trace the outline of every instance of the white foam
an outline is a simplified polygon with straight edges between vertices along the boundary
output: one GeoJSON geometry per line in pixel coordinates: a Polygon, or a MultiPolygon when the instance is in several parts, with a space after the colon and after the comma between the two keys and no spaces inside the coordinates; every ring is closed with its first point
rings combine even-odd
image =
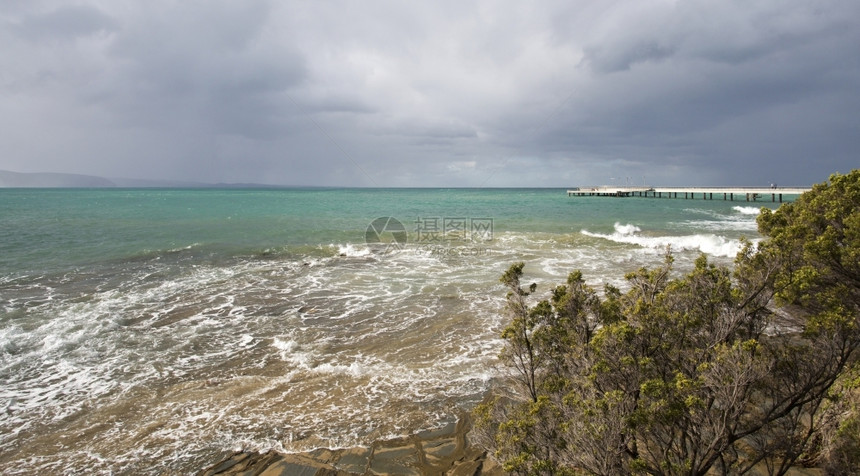
{"type": "Polygon", "coordinates": [[[294,340],[290,339],[283,339],[279,337],[274,337],[272,345],[281,352],[286,353],[292,353],[299,347],[298,343],[294,340]]]}
{"type": "Polygon", "coordinates": [[[173,248],[168,250],[168,252],[174,253],[186,250],[190,250],[201,245],[202,244],[196,242],[184,247],[173,248]]]}
{"type": "Polygon", "coordinates": [[[760,207],[744,206],[733,206],[732,209],[737,212],[744,215],[756,215],[760,214],[760,207]]]}
{"type": "Polygon", "coordinates": [[[302,350],[300,345],[297,341],[287,338],[275,337],[272,344],[279,352],[280,358],[284,361],[289,363],[293,366],[293,370],[301,370],[305,371],[313,368],[317,359],[312,352],[307,352],[302,350]]]}
{"type": "Polygon", "coordinates": [[[372,255],[372,251],[369,247],[365,246],[356,245],[350,243],[342,245],[331,245],[332,247],[336,247],[340,256],[353,257],[362,257],[372,255]]]}
{"type": "MultiPolygon", "coordinates": [[[[39,312],[50,324],[23,335],[8,325],[0,337],[3,346],[24,338],[7,358],[19,362],[32,361],[31,374],[42,373],[44,377],[11,382],[8,391],[0,388],[0,412],[5,402],[17,420],[0,421],[0,429],[12,431],[20,425],[101,406],[123,401],[123,394],[158,388],[165,397],[137,396],[148,420],[103,427],[91,441],[132,440],[122,435],[141,435],[133,443],[172,455],[168,459],[197,458],[216,441],[227,448],[239,441],[262,448],[284,445],[290,450],[305,449],[304,445],[350,446],[412,428],[406,419],[431,426],[451,415],[451,407],[478,400],[494,377],[501,330],[507,319],[503,312],[505,291],[497,279],[511,262],[527,261],[529,278],[538,275],[543,293],[574,269],[583,269],[587,279],[620,279],[624,272],[655,261],[658,252],[591,240],[580,235],[504,231],[486,246],[486,257],[465,252],[443,254],[411,245],[400,252],[382,255],[362,245],[323,245],[312,252],[326,255],[306,265],[310,258],[250,260],[221,267],[202,264],[181,271],[149,264],[77,304],[59,294],[56,301],[40,304],[39,312]],[[150,434],[151,415],[169,419],[174,415],[186,415],[150,434]],[[28,386],[48,393],[44,396],[23,392],[28,386]],[[38,406],[57,408],[40,416],[38,406]],[[343,259],[339,254],[357,258],[372,255],[374,259],[343,259]],[[255,378],[253,385],[238,382],[244,378],[255,378]],[[45,339],[49,335],[64,336],[58,340],[45,339]]],[[[130,449],[101,453],[107,460],[99,469],[133,472],[142,456],[130,449]]],[[[614,232],[622,239],[644,239],[640,226],[619,224],[614,232]]],[[[64,461],[81,472],[87,465],[64,461]]]]}
{"type": "Polygon", "coordinates": [[[621,225],[616,222],[614,226],[616,233],[621,236],[631,236],[636,233],[641,232],[641,229],[637,226],[631,224],[621,225]]]}
{"type": "Polygon", "coordinates": [[[243,334],[240,341],[238,345],[241,347],[248,347],[252,345],[255,340],[256,339],[252,336],[248,334],[243,334]]]}
{"type": "Polygon", "coordinates": [[[592,233],[586,230],[580,231],[583,235],[600,238],[619,243],[634,244],[648,249],[661,251],[669,247],[674,250],[700,251],[713,256],[730,257],[735,256],[742,248],[740,240],[728,239],[722,236],[711,234],[700,234],[676,236],[646,236],[640,235],[641,229],[635,225],[615,223],[615,232],[611,234],[592,233]]]}

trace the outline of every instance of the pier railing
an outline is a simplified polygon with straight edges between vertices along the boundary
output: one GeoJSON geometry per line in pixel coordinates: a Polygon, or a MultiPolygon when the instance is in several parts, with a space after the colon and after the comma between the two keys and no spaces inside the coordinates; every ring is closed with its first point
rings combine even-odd
{"type": "Polygon", "coordinates": [[[773,202],[782,202],[785,195],[796,196],[812,189],[808,187],[779,187],[775,186],[767,187],[654,187],[608,186],[579,187],[566,190],[569,196],[633,197],[672,198],[679,198],[692,199],[699,198],[713,200],[715,195],[720,199],[734,201],[736,195],[740,201],[742,196],[747,201],[755,201],[763,199],[769,195],[773,202]]]}

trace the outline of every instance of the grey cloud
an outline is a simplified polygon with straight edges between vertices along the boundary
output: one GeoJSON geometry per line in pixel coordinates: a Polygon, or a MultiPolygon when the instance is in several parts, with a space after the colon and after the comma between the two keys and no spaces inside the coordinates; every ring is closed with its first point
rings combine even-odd
{"type": "Polygon", "coordinates": [[[121,121],[150,126],[161,123],[179,125],[186,123],[215,134],[224,133],[260,137],[271,137],[282,131],[284,117],[291,105],[281,93],[301,82],[306,76],[303,58],[287,46],[257,44],[268,18],[266,5],[261,2],[241,3],[215,2],[203,9],[190,9],[183,3],[156,14],[139,19],[119,36],[110,53],[121,65],[105,93],[106,104],[121,121]]]}
{"type": "Polygon", "coordinates": [[[600,33],[585,44],[583,63],[601,74],[626,70],[636,63],[665,59],[672,56],[681,61],[699,61],[723,63],[735,65],[792,50],[853,29],[856,22],[845,16],[860,12],[858,8],[845,1],[811,3],[794,0],[781,2],[759,2],[743,6],[727,2],[696,1],[661,4],[641,3],[628,14],[614,14],[600,33]]]}
{"type": "Polygon", "coordinates": [[[445,140],[472,139],[477,137],[477,133],[474,128],[459,121],[425,118],[413,118],[411,119],[389,120],[382,121],[379,128],[374,132],[377,134],[391,136],[401,136],[411,138],[434,140],[445,140]]]}
{"type": "Polygon", "coordinates": [[[856,164],[860,123],[855,114],[860,105],[860,3],[853,0],[767,0],[751,3],[698,0],[679,2],[650,1],[450,2],[407,4],[392,2],[196,1],[82,0],[71,7],[58,0],[33,0],[0,6],[0,37],[6,49],[0,59],[0,168],[21,171],[56,171],[183,180],[338,185],[519,185],[562,186],[606,182],[609,177],[647,176],[658,182],[742,184],[749,180],[786,183],[817,180],[856,164]]]}
{"type": "Polygon", "coordinates": [[[298,96],[291,96],[294,103],[304,111],[316,113],[343,114],[371,114],[378,111],[358,98],[341,95],[336,96],[314,97],[305,94],[298,96]]]}
{"type": "Polygon", "coordinates": [[[746,180],[751,176],[737,171],[755,168],[761,178],[773,173],[789,175],[809,168],[814,151],[834,158],[836,149],[856,154],[858,142],[838,129],[859,130],[851,110],[856,102],[857,61],[845,55],[847,45],[860,45],[856,23],[858,7],[844,2],[826,2],[813,5],[759,4],[757,12],[725,7],[721,2],[684,2],[675,4],[678,10],[660,13],[662,20],[645,25],[629,20],[613,26],[613,33],[585,47],[581,65],[589,73],[572,80],[573,100],[545,127],[523,145],[549,157],[567,156],[572,163],[609,161],[625,157],[627,167],[655,170],[654,164],[668,170],[678,166],[697,171],[700,180],[746,180]],[[842,96],[847,102],[838,104],[825,100],[830,95],[842,96]],[[707,27],[705,20],[720,27],[707,27]],[[688,10],[699,7],[697,15],[688,10]]]}
{"type": "Polygon", "coordinates": [[[35,13],[24,16],[20,21],[14,23],[14,30],[22,37],[32,40],[52,40],[57,41],[68,40],[101,32],[115,31],[118,26],[114,19],[97,8],[86,5],[65,5],[44,13],[35,13]]]}
{"type": "Polygon", "coordinates": [[[648,41],[631,45],[612,51],[608,51],[600,46],[586,47],[583,63],[601,73],[608,73],[627,70],[634,64],[649,61],[657,61],[668,57],[676,53],[673,49],[653,41],[648,41]]]}

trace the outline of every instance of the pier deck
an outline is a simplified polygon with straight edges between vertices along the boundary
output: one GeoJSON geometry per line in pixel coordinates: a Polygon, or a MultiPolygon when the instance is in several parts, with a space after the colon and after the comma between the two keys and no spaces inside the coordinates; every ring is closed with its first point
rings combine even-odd
{"type": "Polygon", "coordinates": [[[693,199],[698,198],[714,200],[714,198],[734,201],[736,196],[738,200],[754,201],[765,199],[769,195],[773,202],[779,201],[781,204],[784,195],[796,196],[812,189],[808,187],[647,187],[615,186],[576,187],[567,191],[568,196],[634,197],[677,198],[693,199]]]}

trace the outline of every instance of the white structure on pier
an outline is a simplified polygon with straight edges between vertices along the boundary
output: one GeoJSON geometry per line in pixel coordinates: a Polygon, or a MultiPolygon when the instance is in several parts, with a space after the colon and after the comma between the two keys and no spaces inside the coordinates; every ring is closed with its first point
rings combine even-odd
{"type": "Polygon", "coordinates": [[[580,187],[567,190],[568,196],[590,196],[635,197],[676,198],[694,199],[698,198],[714,200],[714,198],[734,201],[736,196],[740,200],[742,196],[747,201],[755,201],[763,199],[769,195],[773,202],[782,202],[784,195],[796,196],[812,189],[808,187],[662,187],[597,186],[593,187],[580,187]]]}

